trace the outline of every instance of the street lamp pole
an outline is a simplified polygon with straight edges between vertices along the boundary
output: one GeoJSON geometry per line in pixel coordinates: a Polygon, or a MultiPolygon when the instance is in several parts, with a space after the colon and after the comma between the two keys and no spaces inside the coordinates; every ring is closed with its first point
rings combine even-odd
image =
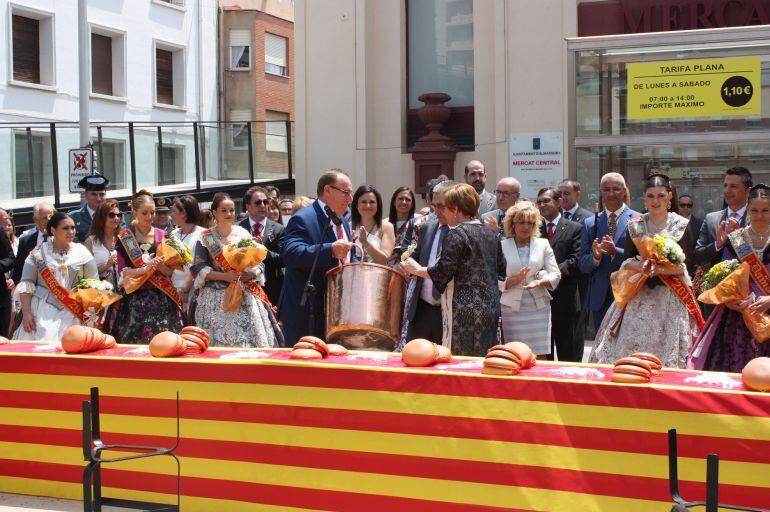
{"type": "Polygon", "coordinates": [[[79,58],[78,63],[79,87],[79,136],[81,148],[90,145],[89,107],[90,81],[89,29],[87,18],[87,0],[78,0],[78,54],[79,58]]]}

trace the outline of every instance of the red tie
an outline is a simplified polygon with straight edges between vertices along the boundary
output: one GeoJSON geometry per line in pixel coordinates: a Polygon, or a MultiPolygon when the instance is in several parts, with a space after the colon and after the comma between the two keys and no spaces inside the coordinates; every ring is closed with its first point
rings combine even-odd
{"type": "Polygon", "coordinates": [[[547,234],[549,242],[552,241],[553,236],[554,232],[554,224],[553,222],[549,222],[548,225],[548,232],[547,234]]]}
{"type": "MultiPolygon", "coordinates": [[[[343,229],[341,224],[337,224],[336,227],[336,235],[338,240],[345,240],[343,229]]],[[[349,263],[349,253],[342,259],[343,263],[349,263]]]]}
{"type": "Polygon", "coordinates": [[[261,242],[262,238],[261,235],[262,227],[261,223],[256,223],[253,228],[253,237],[257,239],[261,242]]]}

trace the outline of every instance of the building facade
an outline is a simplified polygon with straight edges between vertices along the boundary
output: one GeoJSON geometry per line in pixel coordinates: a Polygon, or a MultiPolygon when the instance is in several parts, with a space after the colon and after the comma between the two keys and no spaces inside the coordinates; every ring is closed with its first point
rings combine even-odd
{"type": "Polygon", "coordinates": [[[583,182],[585,207],[594,207],[600,174],[612,170],[626,174],[633,195],[638,199],[641,180],[654,169],[669,173],[681,191],[695,195],[696,211],[715,209],[721,204],[720,178],[726,167],[745,165],[761,179],[770,178],[770,134],[764,120],[770,115],[766,94],[770,55],[763,42],[770,37],[765,12],[770,12],[768,1],[727,2],[716,0],[673,2],[662,0],[621,1],[533,0],[330,0],[322,3],[300,0],[296,10],[297,85],[297,192],[313,192],[318,175],[331,166],[349,170],[355,184],[370,183],[387,195],[401,184],[417,188],[411,150],[416,139],[426,132],[416,116],[422,92],[448,92],[451,116],[443,128],[459,150],[454,163],[454,177],[462,179],[464,165],[473,158],[486,163],[489,190],[504,176],[515,175],[523,183],[525,196],[569,176],[583,182]],[[724,113],[702,110],[686,115],[668,112],[656,118],[629,114],[628,65],[684,60],[690,61],[750,58],[755,80],[753,107],[724,113]]]}

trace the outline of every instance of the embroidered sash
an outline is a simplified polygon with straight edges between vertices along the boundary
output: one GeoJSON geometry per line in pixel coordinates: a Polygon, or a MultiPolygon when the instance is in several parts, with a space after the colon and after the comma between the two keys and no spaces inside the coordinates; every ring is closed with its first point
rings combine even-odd
{"type": "Polygon", "coordinates": [[[748,262],[751,277],[765,295],[770,295],[770,274],[767,269],[752,248],[743,230],[736,230],[729,234],[728,237],[741,262],[748,262]]]}
{"type": "MultiPolygon", "coordinates": [[[[141,268],[144,263],[142,259],[142,252],[136,239],[130,228],[122,231],[117,235],[129,257],[130,262],[134,268],[141,268]]],[[[173,300],[180,310],[183,310],[183,304],[181,298],[172,283],[170,279],[157,272],[153,272],[148,280],[151,284],[160,290],[173,300]]]]}
{"type": "MultiPolygon", "coordinates": [[[[233,270],[223,255],[223,247],[217,240],[211,229],[201,232],[201,240],[203,244],[220,267],[226,272],[233,270]]],[[[244,288],[256,298],[261,301],[277,315],[277,308],[273,306],[262,288],[256,280],[240,281],[244,288]]]]}
{"type": "MultiPolygon", "coordinates": [[[[59,284],[53,272],[42,259],[37,265],[40,277],[51,294],[68,310],[83,323],[85,323],[84,316],[85,312],[81,304],[70,297],[69,291],[59,284]]],[[[42,248],[41,253],[42,256],[42,248]]]]}

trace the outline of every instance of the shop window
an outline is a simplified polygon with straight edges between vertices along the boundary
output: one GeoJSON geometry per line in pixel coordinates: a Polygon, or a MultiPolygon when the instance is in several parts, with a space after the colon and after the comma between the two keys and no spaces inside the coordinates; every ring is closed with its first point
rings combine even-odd
{"type": "Polygon", "coordinates": [[[425,105],[417,99],[422,94],[428,92],[445,92],[453,98],[445,105],[451,109],[451,116],[442,129],[442,133],[450,137],[460,150],[473,150],[475,142],[474,123],[474,57],[473,34],[473,0],[407,0],[407,56],[408,64],[407,87],[408,106],[407,115],[407,146],[412,147],[417,140],[428,132],[417,116],[417,110],[425,105]]]}
{"type": "Polygon", "coordinates": [[[158,186],[179,184],[183,182],[184,170],[184,146],[176,146],[167,144],[163,144],[162,149],[158,149],[157,170],[157,174],[158,178],[157,182],[158,186]]]}
{"type": "Polygon", "coordinates": [[[16,132],[14,136],[14,174],[15,198],[23,198],[53,195],[53,170],[51,162],[51,150],[50,139],[49,135],[36,134],[32,132],[16,132]]]}
{"type": "Polygon", "coordinates": [[[265,33],[265,73],[270,74],[284,76],[288,76],[287,54],[288,42],[287,38],[268,33],[265,33]]]}
{"type": "Polygon", "coordinates": [[[251,68],[251,30],[229,30],[229,70],[247,70],[251,68]]]}
{"type": "Polygon", "coordinates": [[[11,38],[11,50],[12,80],[18,84],[34,84],[51,86],[55,85],[55,80],[53,22],[53,16],[35,11],[29,11],[12,5],[11,38]]]}
{"type": "Polygon", "coordinates": [[[265,143],[265,147],[266,151],[285,153],[288,151],[287,140],[287,123],[290,114],[281,112],[267,110],[266,113],[265,134],[266,132],[265,143]]]}

